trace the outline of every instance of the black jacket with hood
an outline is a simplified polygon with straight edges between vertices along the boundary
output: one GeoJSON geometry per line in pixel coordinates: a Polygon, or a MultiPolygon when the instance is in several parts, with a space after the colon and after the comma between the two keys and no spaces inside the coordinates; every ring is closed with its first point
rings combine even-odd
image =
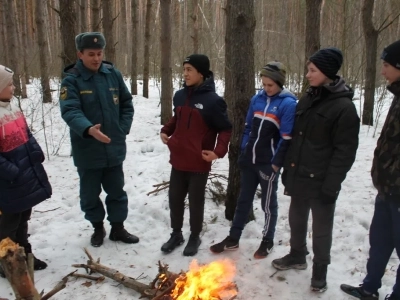
{"type": "Polygon", "coordinates": [[[333,83],[318,87],[311,87],[299,101],[297,107],[292,142],[285,159],[282,181],[285,186],[285,194],[293,196],[299,195],[309,197],[318,198],[325,203],[335,203],[341,188],[341,184],[344,180],[355,159],[358,146],[358,138],[360,123],[355,106],[352,102],[353,92],[350,87],[346,86],[343,78],[337,77],[333,83]]]}

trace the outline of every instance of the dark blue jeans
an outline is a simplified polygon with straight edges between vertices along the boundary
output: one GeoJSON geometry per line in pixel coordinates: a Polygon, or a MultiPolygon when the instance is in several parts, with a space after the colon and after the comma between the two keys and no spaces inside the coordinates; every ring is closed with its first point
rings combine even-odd
{"type": "MultiPolygon", "coordinates": [[[[384,199],[378,195],[375,202],[375,210],[370,229],[370,233],[369,237],[370,241],[370,245],[369,258],[367,264],[367,275],[363,282],[363,286],[366,291],[376,293],[381,286],[381,280],[384,275],[387,264],[395,248],[398,256],[400,257],[400,197],[388,196],[384,199]]],[[[400,266],[398,266],[397,273],[396,282],[393,288],[393,294],[400,298],[400,266]]]]}
{"type": "Polygon", "coordinates": [[[85,214],[85,218],[92,223],[103,222],[105,215],[105,210],[102,202],[99,196],[103,188],[106,194],[107,194],[105,202],[108,215],[108,221],[111,223],[118,223],[123,222],[126,220],[128,212],[128,198],[126,193],[123,188],[124,186],[124,176],[122,164],[118,166],[98,169],[86,169],[78,168],[78,172],[80,179],[80,199],[81,209],[85,214]]]}
{"type": "Polygon", "coordinates": [[[272,165],[261,165],[247,164],[241,167],[241,187],[233,221],[230,231],[230,236],[239,240],[249,216],[250,211],[253,206],[253,202],[258,184],[260,184],[262,192],[261,199],[261,205],[264,212],[265,221],[263,231],[263,239],[269,239],[273,240],[276,226],[278,213],[277,192],[279,172],[278,174],[272,171],[272,165]]]}

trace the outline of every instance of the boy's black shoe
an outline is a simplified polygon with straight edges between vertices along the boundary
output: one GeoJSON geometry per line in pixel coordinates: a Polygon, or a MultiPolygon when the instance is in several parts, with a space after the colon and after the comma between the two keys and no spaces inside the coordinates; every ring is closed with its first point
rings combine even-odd
{"type": "Polygon", "coordinates": [[[274,245],[273,240],[267,239],[264,240],[263,239],[258,249],[254,254],[254,258],[258,259],[262,259],[267,257],[269,253],[273,250],[274,245]]]}
{"type": "Polygon", "coordinates": [[[183,244],[185,240],[184,239],[181,231],[177,232],[176,233],[175,231],[171,233],[171,237],[170,238],[167,242],[162,245],[161,250],[161,251],[165,253],[169,253],[173,251],[176,247],[183,244]]]}
{"type": "Polygon", "coordinates": [[[340,285],[341,290],[350,295],[356,298],[364,300],[375,300],[379,299],[379,294],[377,293],[369,293],[365,291],[361,285],[358,287],[352,286],[345,284],[341,284],[343,285],[340,285]]]}
{"type": "Polygon", "coordinates": [[[94,232],[91,237],[91,245],[94,247],[99,247],[103,244],[104,238],[106,235],[106,231],[102,224],[101,227],[96,227],[94,228],[94,232]]]}
{"type": "Polygon", "coordinates": [[[46,269],[48,265],[47,264],[47,263],[39,259],[34,256],[33,255],[34,263],[34,270],[41,270],[46,269]]]}
{"type": "Polygon", "coordinates": [[[314,263],[313,265],[313,269],[311,283],[311,290],[317,292],[323,292],[327,290],[327,284],[326,280],[327,272],[327,266],[326,264],[322,264],[314,263]]]}
{"type": "Polygon", "coordinates": [[[235,250],[239,248],[239,240],[237,239],[235,239],[229,236],[227,236],[224,240],[219,243],[215,244],[210,247],[211,252],[218,254],[223,252],[226,250],[235,250]]]}
{"type": "Polygon", "coordinates": [[[306,256],[294,255],[290,252],[289,254],[281,258],[273,260],[272,262],[272,266],[279,270],[285,270],[292,269],[305,270],[307,267],[306,256]]]}
{"type": "Polygon", "coordinates": [[[5,278],[6,278],[5,272],[4,271],[1,265],[0,266],[0,277],[5,278]]]}
{"type": "Polygon", "coordinates": [[[109,239],[113,241],[120,241],[124,243],[131,244],[137,243],[139,242],[139,238],[135,235],[131,234],[124,228],[123,223],[111,223],[112,227],[110,232],[109,239]]]}
{"type": "Polygon", "coordinates": [[[191,234],[189,238],[188,242],[183,252],[183,255],[186,256],[193,256],[198,253],[198,249],[201,243],[201,240],[199,236],[191,234]]]}

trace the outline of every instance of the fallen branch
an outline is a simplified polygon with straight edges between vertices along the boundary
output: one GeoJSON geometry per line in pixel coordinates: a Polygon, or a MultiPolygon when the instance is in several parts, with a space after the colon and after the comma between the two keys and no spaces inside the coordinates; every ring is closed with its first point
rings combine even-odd
{"type": "Polygon", "coordinates": [[[42,297],[41,300],[46,300],[48,299],[66,287],[66,283],[68,282],[68,278],[74,274],[74,273],[78,271],[76,270],[63,277],[61,281],[57,283],[57,285],[49,292],[42,297]]]}
{"type": "Polygon", "coordinates": [[[58,207],[56,208],[44,211],[35,210],[35,212],[44,213],[52,211],[54,211],[60,208],[61,207],[58,207]]]}

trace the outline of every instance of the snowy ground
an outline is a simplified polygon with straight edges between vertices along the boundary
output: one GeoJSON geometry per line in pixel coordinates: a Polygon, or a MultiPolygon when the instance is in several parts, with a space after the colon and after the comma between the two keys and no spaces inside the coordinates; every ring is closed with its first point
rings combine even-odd
{"type": "MultiPolygon", "coordinates": [[[[107,237],[103,246],[99,248],[90,247],[89,240],[93,229],[80,212],[78,190],[78,175],[69,155],[69,139],[57,105],[48,104],[42,107],[37,100],[39,92],[33,84],[30,89],[31,100],[24,100],[23,105],[30,124],[34,124],[35,136],[45,150],[46,146],[41,120],[42,111],[46,116],[47,147],[51,157],[44,163],[54,190],[52,198],[35,207],[30,224],[30,239],[36,256],[46,261],[49,266],[46,270],[35,272],[37,290],[49,291],[63,276],[74,270],[70,265],[87,262],[82,248],[87,247],[94,257],[100,257],[102,263],[134,278],[141,276],[141,282],[148,283],[157,275],[157,264],[159,260],[168,264],[173,271],[187,270],[192,258],[182,256],[183,245],[168,255],[161,254],[160,247],[169,237],[169,212],[166,190],[151,196],[145,195],[154,189],[151,185],[169,180],[170,166],[168,162],[169,152],[159,139],[159,92],[156,86],[151,87],[151,96],[148,100],[139,96],[134,98],[135,114],[132,129],[127,141],[128,152],[124,167],[127,192],[129,196],[129,215],[125,224],[127,229],[140,237],[140,243],[133,245],[111,242],[107,237]]],[[[224,205],[218,206],[210,199],[206,201],[205,224],[200,250],[196,258],[201,265],[225,257],[234,260],[237,268],[236,282],[239,288],[238,300],[287,299],[352,299],[341,292],[339,287],[341,283],[359,284],[364,277],[369,246],[368,231],[373,212],[375,193],[369,174],[373,153],[377,137],[373,138],[373,129],[364,126],[361,130],[357,159],[343,186],[337,205],[334,230],[334,240],[331,253],[332,261],[328,271],[328,289],[324,294],[310,292],[309,288],[311,276],[312,254],[307,257],[309,268],[304,271],[281,271],[271,277],[275,270],[271,265],[271,261],[288,253],[290,233],[287,214],[290,198],[283,195],[281,185],[279,192],[279,215],[275,241],[276,249],[264,260],[254,260],[253,255],[260,242],[263,219],[258,198],[255,202],[257,220],[248,224],[243,234],[238,251],[214,255],[209,250],[210,245],[225,238],[231,225],[224,217],[224,205]]],[[[70,279],[66,288],[51,298],[60,300],[71,299],[138,299],[140,295],[108,279],[88,287],[81,285],[86,281],[70,279]]],[[[390,292],[395,280],[398,258],[394,253],[388,266],[381,291],[381,299],[390,292]]],[[[6,280],[0,277],[0,297],[13,299],[12,292],[6,280]]],[[[214,172],[227,174],[228,162],[227,157],[214,164],[214,172]]],[[[184,237],[188,239],[188,212],[185,214],[184,237]]],[[[310,251],[312,243],[310,228],[308,241],[310,251]]],[[[107,233],[111,227],[106,223],[107,233]]],[[[55,90],[54,99],[59,94],[55,90]]]]}

